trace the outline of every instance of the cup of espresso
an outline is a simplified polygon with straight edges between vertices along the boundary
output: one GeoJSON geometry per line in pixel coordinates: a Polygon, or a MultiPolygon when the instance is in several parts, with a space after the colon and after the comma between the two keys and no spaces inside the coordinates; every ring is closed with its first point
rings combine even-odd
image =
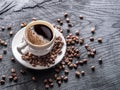
{"type": "Polygon", "coordinates": [[[30,52],[35,55],[40,56],[44,55],[49,53],[53,47],[54,43],[55,35],[55,33],[53,25],[52,26],[49,22],[41,20],[36,20],[38,21],[33,21],[28,24],[25,28],[25,34],[24,32],[23,42],[17,47],[18,51],[22,53],[23,54],[28,53],[26,52],[30,52]]]}

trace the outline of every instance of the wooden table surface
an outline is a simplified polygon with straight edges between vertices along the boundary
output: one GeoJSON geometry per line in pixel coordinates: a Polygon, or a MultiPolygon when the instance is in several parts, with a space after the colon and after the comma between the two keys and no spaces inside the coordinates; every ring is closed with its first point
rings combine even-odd
{"type": "MultiPolygon", "coordinates": [[[[89,58],[87,56],[85,48],[84,50],[84,45],[82,46],[78,45],[79,50],[80,48],[81,55],[79,61],[83,58],[88,58],[88,60],[88,64],[84,66],[79,66],[77,70],[84,70],[86,73],[84,77],[78,78],[80,79],[75,78],[75,69],[70,70],[70,72],[68,76],[68,80],[69,79],[67,83],[63,83],[60,87],[56,84],[56,81],[54,81],[54,87],[49,89],[52,90],[120,90],[120,0],[0,0],[0,27],[3,26],[7,27],[7,26],[11,24],[12,26],[12,30],[14,34],[19,30],[20,30],[20,24],[24,21],[28,23],[30,22],[33,17],[34,17],[41,20],[45,20],[52,23],[58,24],[56,21],[57,18],[60,18],[64,20],[64,14],[66,11],[69,15],[73,26],[70,31],[74,34],[76,30],[80,30],[80,37],[84,37],[85,39],[85,43],[89,44],[92,47],[96,47],[97,51],[97,55],[93,58],[89,58]],[[103,43],[101,44],[100,45],[97,41],[98,36],[103,38],[103,43]],[[95,27],[95,33],[96,34],[92,35],[90,31],[91,27],[95,27]],[[95,72],[91,72],[90,67],[92,65],[96,66],[96,68],[95,72]],[[103,64],[101,65],[98,64],[98,59],[101,57],[103,61],[103,64]],[[90,36],[92,36],[96,39],[95,40],[94,42],[90,42],[89,39],[90,36]],[[82,20],[78,19],[80,14],[81,15],[85,18],[82,20]]],[[[0,85],[0,90],[33,90],[34,88],[37,90],[45,90],[44,86],[43,81],[46,78],[53,78],[54,73],[54,68],[49,69],[47,70],[39,71],[31,70],[26,68],[16,61],[15,63],[11,62],[10,58],[14,56],[12,54],[11,47],[12,37],[9,36],[9,32],[6,28],[4,31],[0,30],[0,38],[4,40],[8,43],[7,47],[0,46],[0,52],[3,56],[3,58],[0,63],[0,78],[4,73],[6,76],[6,80],[4,85],[0,85]],[[18,78],[18,82],[9,82],[8,77],[9,76],[11,72],[11,68],[15,68],[18,78]],[[20,70],[22,69],[26,71],[26,75],[21,75],[20,70]],[[35,82],[31,80],[32,76],[36,77],[37,81],[35,82]],[[6,55],[3,54],[3,49],[7,49],[7,51],[8,51],[6,55]]],[[[66,30],[66,25],[61,26],[65,35],[67,35],[66,30]]],[[[62,72],[61,70],[60,74],[64,74],[63,70],[62,72]]]]}

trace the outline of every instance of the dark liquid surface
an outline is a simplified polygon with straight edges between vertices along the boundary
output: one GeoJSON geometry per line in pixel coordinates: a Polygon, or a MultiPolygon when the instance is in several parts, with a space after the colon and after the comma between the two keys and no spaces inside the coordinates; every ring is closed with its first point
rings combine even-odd
{"type": "Polygon", "coordinates": [[[34,31],[39,35],[43,36],[45,38],[50,41],[51,39],[52,41],[53,36],[52,32],[50,28],[44,25],[38,24],[39,25],[34,25],[34,31]]]}

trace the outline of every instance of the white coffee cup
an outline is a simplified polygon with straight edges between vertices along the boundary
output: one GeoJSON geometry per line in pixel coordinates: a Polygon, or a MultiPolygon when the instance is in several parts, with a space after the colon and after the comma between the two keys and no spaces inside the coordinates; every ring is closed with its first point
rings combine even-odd
{"type": "Polygon", "coordinates": [[[20,45],[18,45],[17,49],[21,54],[25,54],[29,52],[35,55],[40,56],[48,54],[51,50],[53,48],[55,36],[55,33],[53,25],[46,21],[40,20],[36,20],[38,21],[33,21],[28,24],[25,28],[25,32],[23,36],[23,40],[20,45]],[[49,27],[52,32],[52,36],[53,35],[51,40],[47,43],[41,45],[37,45],[30,42],[27,36],[27,32],[28,34],[27,30],[33,26],[36,25],[40,25],[38,24],[43,25],[44,25],[48,27],[48,29],[49,27]]]}

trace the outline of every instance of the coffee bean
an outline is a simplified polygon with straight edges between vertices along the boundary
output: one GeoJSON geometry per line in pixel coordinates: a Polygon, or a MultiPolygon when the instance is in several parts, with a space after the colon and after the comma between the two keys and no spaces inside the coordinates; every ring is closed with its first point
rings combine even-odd
{"type": "Polygon", "coordinates": [[[65,29],[68,31],[66,32],[70,32],[70,28],[65,29]]]}
{"type": "Polygon", "coordinates": [[[12,73],[11,76],[13,76],[13,78],[17,76],[17,74],[16,73],[12,73]]]}
{"type": "Polygon", "coordinates": [[[87,64],[87,59],[83,59],[83,63],[86,64],[87,64]]]}
{"type": "Polygon", "coordinates": [[[81,71],[81,75],[84,76],[85,75],[85,71],[81,71]]]}
{"type": "Polygon", "coordinates": [[[95,53],[91,52],[91,56],[94,57],[95,55],[95,53]]]}
{"type": "Polygon", "coordinates": [[[34,17],[33,16],[32,21],[36,21],[38,19],[34,17]]]}
{"type": "Polygon", "coordinates": [[[100,64],[104,63],[103,62],[101,58],[98,59],[99,63],[100,64]]]}
{"type": "Polygon", "coordinates": [[[52,83],[54,81],[50,78],[48,79],[49,83],[52,83]]]}
{"type": "Polygon", "coordinates": [[[10,30],[11,30],[12,26],[11,28],[11,25],[8,25],[7,29],[10,30]]]}
{"type": "Polygon", "coordinates": [[[64,16],[65,18],[68,17],[68,13],[64,13],[64,16]]]}
{"type": "Polygon", "coordinates": [[[96,49],[94,49],[96,48],[92,49],[92,51],[95,55],[96,53],[96,49]]]}
{"type": "Polygon", "coordinates": [[[81,19],[83,19],[83,16],[81,15],[78,17],[81,19]]]}
{"type": "Polygon", "coordinates": [[[15,83],[16,82],[18,81],[18,77],[15,76],[13,79],[15,83]]]}
{"type": "Polygon", "coordinates": [[[57,79],[58,75],[59,74],[54,74],[54,78],[57,79]]]}
{"type": "Polygon", "coordinates": [[[27,24],[26,22],[22,22],[20,26],[21,26],[21,28],[25,27],[27,24]]]}
{"type": "Polygon", "coordinates": [[[43,82],[45,83],[43,84],[45,84],[49,83],[48,82],[47,78],[46,80],[45,78],[43,82]]]}
{"type": "Polygon", "coordinates": [[[98,42],[101,43],[102,43],[102,38],[98,38],[98,42]]]}
{"type": "Polygon", "coordinates": [[[94,41],[94,37],[90,37],[90,41],[94,41]]]}
{"type": "Polygon", "coordinates": [[[60,23],[61,19],[57,19],[57,22],[60,23]]]}
{"type": "Polygon", "coordinates": [[[94,71],[95,71],[95,66],[91,66],[91,70],[94,71]]]}
{"type": "Polygon", "coordinates": [[[4,46],[7,47],[7,42],[4,42],[4,46]]]}
{"type": "Polygon", "coordinates": [[[67,76],[69,73],[69,72],[66,68],[66,70],[64,70],[64,72],[67,76]]]}
{"type": "Polygon", "coordinates": [[[91,52],[89,50],[87,53],[88,56],[91,56],[91,52]]]}
{"type": "Polygon", "coordinates": [[[86,50],[89,46],[88,44],[85,44],[85,45],[86,50]]]}
{"type": "Polygon", "coordinates": [[[4,25],[3,27],[2,25],[1,30],[4,31],[5,29],[4,25]]]}
{"type": "Polygon", "coordinates": [[[11,81],[13,80],[13,76],[10,76],[8,77],[10,82],[11,81]]]}
{"type": "Polygon", "coordinates": [[[2,60],[3,56],[1,54],[0,56],[0,60],[2,60]]]}
{"type": "Polygon", "coordinates": [[[3,54],[6,54],[7,52],[7,50],[5,49],[3,49],[3,54]]]}
{"type": "Polygon", "coordinates": [[[13,62],[15,62],[15,58],[12,57],[11,60],[13,62]]]}
{"type": "Polygon", "coordinates": [[[70,19],[68,18],[66,18],[66,22],[69,23],[70,21],[70,19]]]}
{"type": "Polygon", "coordinates": [[[68,81],[68,77],[66,75],[63,80],[66,82],[68,81]]]}
{"type": "Polygon", "coordinates": [[[60,81],[57,82],[60,87],[62,83],[61,81],[60,81]]]}
{"type": "Polygon", "coordinates": [[[93,33],[95,33],[95,28],[93,26],[91,29],[91,33],[95,34],[93,33]]]}
{"type": "Polygon", "coordinates": [[[11,71],[11,73],[15,73],[16,72],[14,68],[12,68],[11,71]]]}
{"type": "Polygon", "coordinates": [[[2,75],[2,79],[5,80],[6,78],[6,76],[4,75],[2,75]]]}
{"type": "Polygon", "coordinates": [[[59,22],[61,26],[63,25],[63,21],[61,21],[59,22]]]}
{"type": "Polygon", "coordinates": [[[75,64],[73,64],[73,65],[76,70],[78,66],[75,64]]]}
{"type": "Polygon", "coordinates": [[[25,71],[21,69],[20,72],[21,74],[25,74],[25,71]]]}
{"type": "Polygon", "coordinates": [[[61,77],[59,76],[55,79],[58,81],[62,80],[61,79],[61,77]]]}
{"type": "Polygon", "coordinates": [[[5,84],[5,80],[0,80],[1,85],[5,84]]]}
{"type": "Polygon", "coordinates": [[[80,77],[80,71],[76,71],[75,73],[76,77],[80,77]]]}
{"type": "Polygon", "coordinates": [[[79,30],[75,31],[75,34],[78,35],[79,35],[79,30]]]}
{"type": "Polygon", "coordinates": [[[36,79],[33,75],[32,80],[35,81],[36,81],[36,79]]]}
{"type": "Polygon", "coordinates": [[[72,27],[72,24],[70,23],[68,23],[68,27],[72,27]]]}
{"type": "Polygon", "coordinates": [[[50,87],[53,87],[54,85],[54,83],[50,83],[50,87]]]}
{"type": "Polygon", "coordinates": [[[82,67],[83,64],[83,61],[79,61],[79,63],[82,67]]]}
{"type": "Polygon", "coordinates": [[[12,36],[13,34],[12,30],[11,32],[10,30],[9,35],[12,36]]]}
{"type": "Polygon", "coordinates": [[[45,89],[48,89],[49,87],[49,85],[47,83],[45,86],[45,89]]]}

